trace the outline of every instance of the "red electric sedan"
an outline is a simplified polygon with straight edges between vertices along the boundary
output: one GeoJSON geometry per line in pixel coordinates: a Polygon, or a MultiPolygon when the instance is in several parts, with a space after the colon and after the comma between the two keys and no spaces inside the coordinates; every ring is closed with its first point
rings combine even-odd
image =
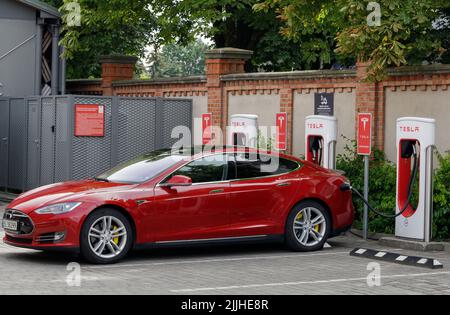
{"type": "Polygon", "coordinates": [[[72,250],[80,252],[85,259],[93,263],[113,263],[122,259],[134,248],[247,241],[284,240],[291,249],[297,251],[313,251],[321,249],[328,238],[335,236],[351,227],[354,217],[351,192],[341,191],[340,186],[348,180],[339,174],[287,155],[280,155],[244,148],[233,147],[195,154],[191,149],[183,151],[159,150],[119,166],[93,179],[55,184],[36,189],[23,194],[9,205],[4,216],[5,243],[14,246],[40,250],[72,250]]]}

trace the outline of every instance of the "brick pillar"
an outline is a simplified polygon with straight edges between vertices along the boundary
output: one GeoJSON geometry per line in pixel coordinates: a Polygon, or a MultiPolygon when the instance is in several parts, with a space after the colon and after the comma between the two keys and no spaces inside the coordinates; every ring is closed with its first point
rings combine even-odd
{"type": "Polygon", "coordinates": [[[228,112],[227,95],[225,94],[223,84],[221,80],[221,75],[245,73],[245,64],[247,60],[249,60],[253,53],[252,51],[230,48],[212,49],[206,53],[206,71],[208,95],[208,111],[213,114],[213,126],[220,126],[224,134],[224,139],[226,139],[226,131],[228,112]]]}
{"type": "Polygon", "coordinates": [[[107,56],[103,56],[100,58],[100,62],[102,65],[102,87],[104,96],[110,96],[114,95],[113,82],[118,81],[130,80],[133,79],[134,73],[134,68],[138,58],[130,56],[116,55],[111,55],[107,56]]]}
{"type": "MultiPolygon", "coordinates": [[[[357,79],[356,102],[356,107],[357,113],[372,113],[374,119],[373,123],[372,138],[372,143],[373,147],[382,150],[384,149],[384,125],[385,121],[384,114],[384,90],[381,83],[369,82],[366,79],[368,66],[369,68],[370,63],[357,62],[357,79]]],[[[355,128],[359,128],[357,124],[355,128]]]]}
{"type": "Polygon", "coordinates": [[[282,112],[286,112],[288,117],[287,125],[288,127],[288,146],[286,152],[290,154],[292,153],[293,145],[293,114],[294,100],[294,96],[293,94],[294,92],[292,88],[283,88],[285,89],[281,89],[280,94],[280,111],[282,112]]]}

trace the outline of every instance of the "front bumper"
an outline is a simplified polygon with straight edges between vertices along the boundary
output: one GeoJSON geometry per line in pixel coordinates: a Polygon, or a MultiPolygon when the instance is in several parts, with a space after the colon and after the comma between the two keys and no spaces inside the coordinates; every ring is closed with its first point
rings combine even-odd
{"type": "Polygon", "coordinates": [[[79,249],[79,240],[81,227],[86,215],[82,209],[65,214],[59,215],[40,215],[33,212],[29,214],[15,210],[7,209],[3,219],[15,221],[19,223],[19,231],[12,231],[5,229],[5,236],[3,240],[5,244],[17,247],[41,250],[69,250],[71,251],[79,249]]]}

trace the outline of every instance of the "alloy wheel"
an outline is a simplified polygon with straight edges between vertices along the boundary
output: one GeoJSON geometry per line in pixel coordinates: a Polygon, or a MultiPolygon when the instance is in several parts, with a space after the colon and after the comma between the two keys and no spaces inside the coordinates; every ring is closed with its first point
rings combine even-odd
{"type": "Polygon", "coordinates": [[[116,217],[110,216],[103,216],[95,221],[91,226],[89,230],[88,241],[90,248],[94,254],[101,258],[106,259],[114,258],[120,255],[126,247],[128,238],[127,231],[124,223],[116,217]]]}
{"type": "Polygon", "coordinates": [[[315,246],[321,242],[324,238],[327,230],[327,223],[325,218],[321,211],[316,208],[312,207],[306,207],[298,212],[294,220],[293,226],[294,234],[297,240],[300,244],[304,246],[311,247],[315,246]]]}

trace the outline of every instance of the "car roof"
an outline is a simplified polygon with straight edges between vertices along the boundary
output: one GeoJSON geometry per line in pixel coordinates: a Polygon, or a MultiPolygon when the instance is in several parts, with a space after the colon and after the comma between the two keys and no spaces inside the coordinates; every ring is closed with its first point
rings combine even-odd
{"type": "Polygon", "coordinates": [[[179,150],[167,149],[168,150],[172,150],[173,153],[177,153],[181,155],[191,156],[192,159],[196,159],[206,155],[225,153],[252,153],[256,154],[277,155],[281,157],[293,160],[304,163],[304,161],[296,157],[278,152],[279,151],[272,151],[253,148],[241,146],[217,146],[213,147],[209,146],[194,146],[190,147],[184,147],[179,150]]]}

